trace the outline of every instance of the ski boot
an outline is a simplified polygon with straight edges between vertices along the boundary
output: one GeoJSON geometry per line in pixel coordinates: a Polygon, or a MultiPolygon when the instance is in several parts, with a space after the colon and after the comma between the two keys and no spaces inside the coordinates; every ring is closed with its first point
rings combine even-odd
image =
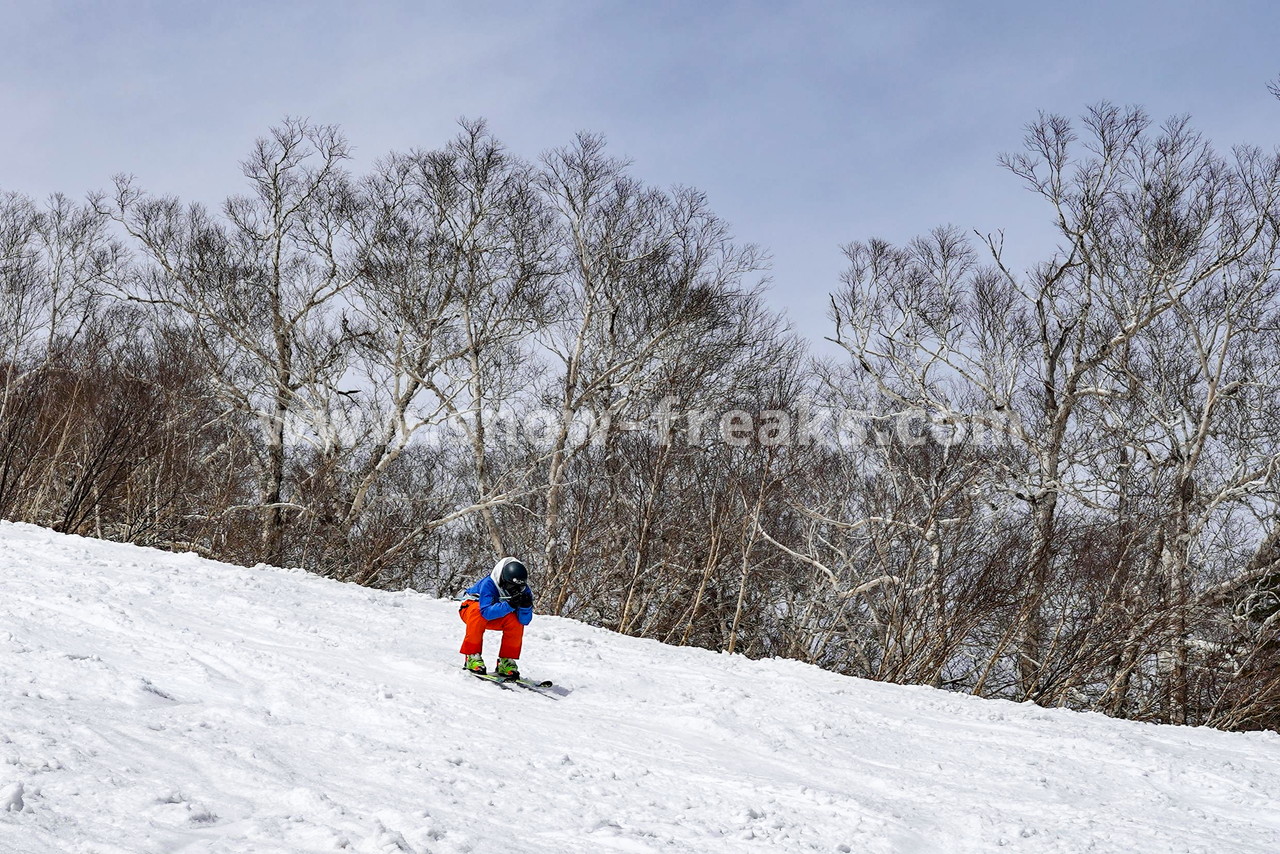
{"type": "Polygon", "coordinates": [[[485,664],[481,655],[477,654],[468,654],[464,664],[465,669],[471,672],[483,675],[487,673],[487,669],[485,664]]]}
{"type": "Polygon", "coordinates": [[[500,677],[507,679],[520,679],[517,660],[508,658],[499,658],[495,673],[500,677]]]}

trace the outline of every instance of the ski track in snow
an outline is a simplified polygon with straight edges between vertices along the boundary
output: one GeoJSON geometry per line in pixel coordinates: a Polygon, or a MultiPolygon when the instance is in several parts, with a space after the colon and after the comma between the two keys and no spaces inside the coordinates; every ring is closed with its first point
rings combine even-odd
{"type": "Polygon", "coordinates": [[[148,852],[713,852],[1150,852],[1164,854],[1280,853],[1280,736],[1155,726],[848,678],[790,661],[757,661],[619,636],[566,619],[537,616],[526,634],[524,670],[572,692],[555,702],[522,690],[505,691],[462,672],[456,604],[411,593],[377,592],[292,571],[239,567],[0,522],[0,851],[13,854],[141,854],[148,852]]]}

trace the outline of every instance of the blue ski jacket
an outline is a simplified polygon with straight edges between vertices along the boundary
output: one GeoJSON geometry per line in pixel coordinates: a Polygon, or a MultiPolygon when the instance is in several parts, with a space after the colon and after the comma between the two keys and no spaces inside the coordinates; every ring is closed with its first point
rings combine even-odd
{"type": "Polygon", "coordinates": [[[513,612],[520,624],[528,626],[533,617],[533,607],[513,608],[502,593],[495,577],[500,574],[503,561],[499,561],[491,574],[478,581],[465,591],[464,600],[476,601],[482,617],[487,620],[497,620],[513,612]]]}

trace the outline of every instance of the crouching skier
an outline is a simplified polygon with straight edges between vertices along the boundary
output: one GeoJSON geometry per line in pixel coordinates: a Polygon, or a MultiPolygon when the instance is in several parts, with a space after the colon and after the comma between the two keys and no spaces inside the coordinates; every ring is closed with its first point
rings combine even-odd
{"type": "Polygon", "coordinates": [[[516,679],[520,678],[518,662],[521,652],[524,627],[531,622],[533,615],[533,595],[528,583],[528,571],[522,562],[512,557],[504,557],[496,563],[491,573],[474,584],[466,590],[459,614],[466,626],[465,634],[460,651],[466,657],[464,667],[470,671],[482,674],[487,672],[482,655],[484,631],[502,631],[502,637],[495,674],[501,677],[516,679]]]}

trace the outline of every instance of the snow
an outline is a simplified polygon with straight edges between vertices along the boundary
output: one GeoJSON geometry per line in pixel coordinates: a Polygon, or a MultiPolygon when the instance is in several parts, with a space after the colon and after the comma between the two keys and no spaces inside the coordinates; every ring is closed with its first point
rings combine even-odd
{"type": "Polygon", "coordinates": [[[892,852],[1268,852],[1280,852],[1280,737],[1150,725],[840,677],[793,661],[757,661],[619,636],[572,621],[539,615],[527,631],[523,663],[527,675],[555,680],[565,695],[553,698],[491,685],[462,673],[456,604],[416,594],[377,592],[289,570],[239,567],[4,523],[0,528],[0,850],[17,854],[141,854],[145,852],[892,852]]]}

